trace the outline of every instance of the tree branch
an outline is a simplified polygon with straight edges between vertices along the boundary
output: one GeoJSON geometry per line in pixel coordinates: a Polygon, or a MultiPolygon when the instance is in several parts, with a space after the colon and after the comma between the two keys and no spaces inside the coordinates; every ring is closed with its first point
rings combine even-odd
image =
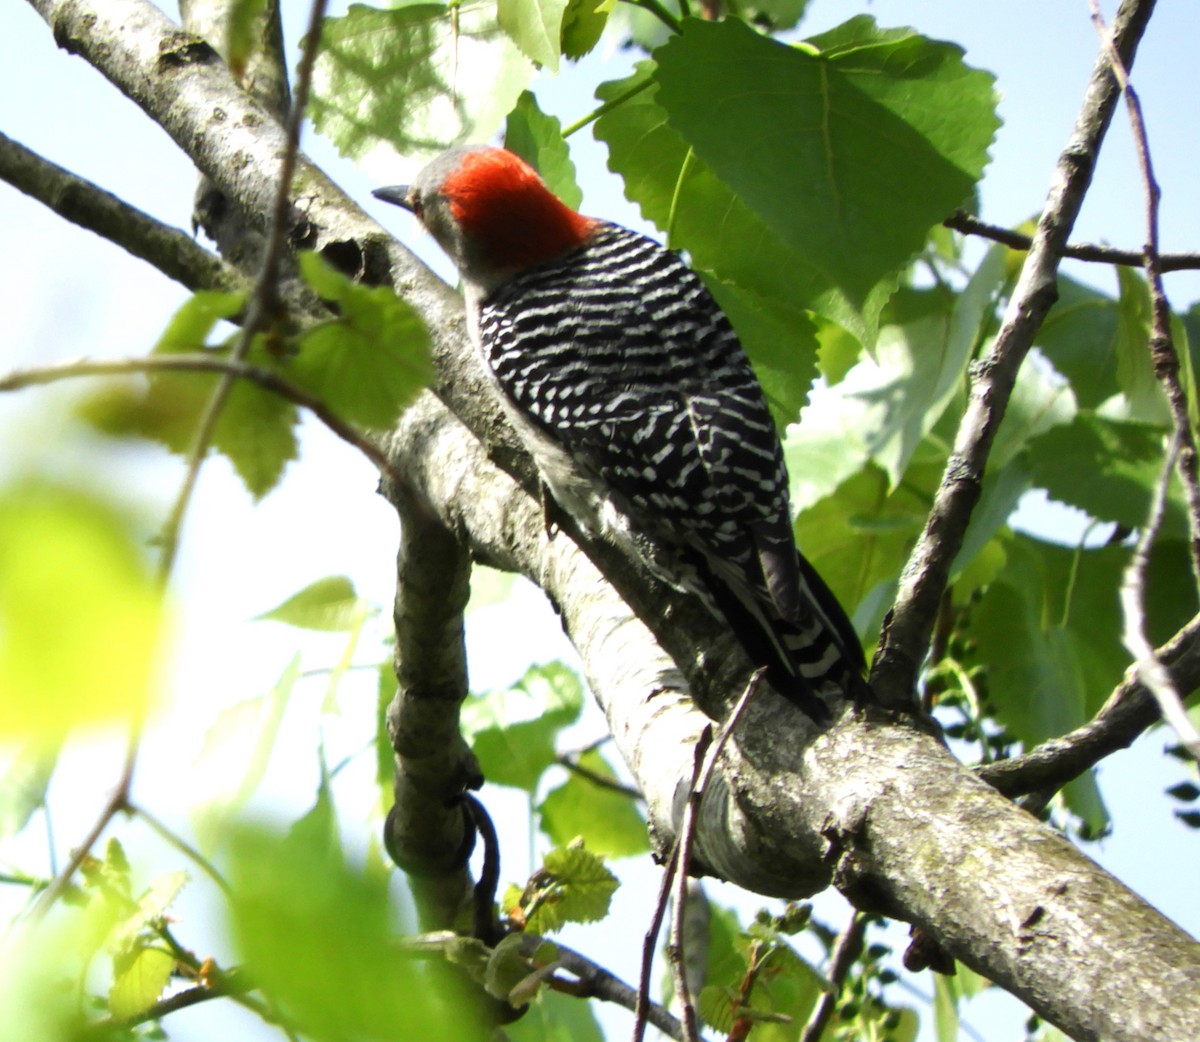
{"type": "Polygon", "coordinates": [[[458,712],[468,690],[462,614],[469,596],[470,558],[460,541],[419,502],[405,484],[388,483],[383,490],[400,514],[401,531],[395,611],[397,692],[387,711],[387,725],[395,753],[394,804],[385,827],[388,852],[408,874],[422,929],[454,928],[471,906],[473,888],[467,862],[475,843],[475,829],[462,799],[465,790],[478,788],[483,780],[478,764],[459,732],[458,712]]]}
{"type": "Polygon", "coordinates": [[[201,247],[185,232],[160,222],[92,183],[54,164],[0,133],[0,178],[48,207],[60,216],[109,240],[193,291],[204,289],[230,290],[246,288],[247,282],[241,273],[201,247]]]}
{"type": "MultiPolygon", "coordinates": [[[[1155,700],[1137,676],[1130,671],[1093,719],[1066,735],[1048,741],[1022,755],[976,768],[977,775],[1009,797],[1046,789],[1056,790],[1113,753],[1129,747],[1141,733],[1161,719],[1155,700]]],[[[1155,654],[1166,668],[1175,687],[1183,691],[1194,691],[1200,684],[1200,618],[1198,614],[1155,654]]]]}
{"type": "MultiPolygon", "coordinates": [[[[991,351],[973,366],[970,399],[930,515],[902,575],[895,603],[886,623],[871,675],[872,686],[885,705],[909,706],[913,701],[918,671],[926,654],[950,567],[961,546],[970,517],[979,498],[988,457],[1019,370],[1046,315],[1057,297],[1056,270],[1090,182],[1098,153],[1121,93],[1106,49],[1097,58],[1083,104],[1070,139],[1057,164],[1055,176],[1028,255],[991,351]]],[[[1136,48],[1153,9],[1154,0],[1124,0],[1114,22],[1113,41],[1127,67],[1131,65],[1136,48]]]]}
{"type": "MultiPolygon", "coordinates": [[[[943,226],[970,235],[976,235],[1020,251],[1029,251],[1033,242],[1032,237],[1011,229],[985,222],[965,211],[959,210],[942,222],[943,226]]],[[[1073,259],[1129,267],[1144,268],[1145,256],[1143,251],[1127,250],[1100,245],[1084,243],[1064,245],[1061,256],[1073,259]]],[[[1189,253],[1160,254],[1160,271],[1167,272],[1200,269],[1200,253],[1189,253]]]]}
{"type": "Polygon", "coordinates": [[[799,1042],[819,1042],[836,1009],[838,998],[851,969],[861,953],[868,919],[861,913],[855,910],[836,939],[831,953],[828,974],[830,987],[822,992],[800,1036],[799,1042]]]}
{"type": "Polygon", "coordinates": [[[223,357],[198,354],[156,355],[118,360],[94,360],[82,359],[50,366],[16,370],[0,377],[0,393],[70,379],[103,375],[128,375],[144,372],[167,371],[216,373],[247,381],[280,396],[309,411],[338,437],[361,452],[385,474],[398,479],[390,459],[375,440],[343,420],[319,399],[273,371],[223,357]]]}

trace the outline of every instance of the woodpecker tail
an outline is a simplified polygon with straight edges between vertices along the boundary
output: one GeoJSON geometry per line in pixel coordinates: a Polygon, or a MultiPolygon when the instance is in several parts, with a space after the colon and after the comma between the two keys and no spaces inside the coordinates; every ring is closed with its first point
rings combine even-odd
{"type": "Polygon", "coordinates": [[[692,562],[699,580],[705,585],[709,605],[723,619],[752,662],[765,667],[767,681],[779,693],[792,702],[818,724],[829,723],[830,711],[819,696],[820,692],[837,693],[856,702],[870,700],[870,689],[865,679],[866,662],[858,636],[837,599],[809,562],[796,550],[802,597],[794,618],[763,612],[764,599],[739,581],[737,576],[723,575],[722,563],[705,557],[692,562]]]}

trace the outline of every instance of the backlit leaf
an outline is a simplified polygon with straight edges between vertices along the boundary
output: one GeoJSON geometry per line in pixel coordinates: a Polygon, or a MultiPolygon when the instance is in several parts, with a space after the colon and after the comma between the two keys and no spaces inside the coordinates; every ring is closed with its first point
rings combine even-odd
{"type": "Polygon", "coordinates": [[[339,632],[350,630],[359,624],[362,614],[370,608],[369,604],[357,596],[352,582],[344,576],[331,576],[316,580],[274,608],[255,617],[260,620],[271,620],[302,628],[320,631],[339,632]]]}
{"type": "Polygon", "coordinates": [[[534,67],[498,25],[491,7],[402,0],[385,10],[353,3],[344,16],[325,19],[309,111],[316,126],[345,155],[358,158],[382,143],[405,156],[429,155],[467,139],[484,140],[497,129],[533,75],[534,67]]]}
{"type": "Polygon", "coordinates": [[[365,427],[388,428],[432,378],[428,332],[416,312],[388,287],[367,287],[343,276],[310,250],[299,255],[301,271],[320,296],[338,305],[339,316],[316,326],[301,335],[298,354],[281,366],[288,377],[317,396],[342,418],[365,427]]]}
{"type": "Polygon", "coordinates": [[[144,714],[154,692],[165,625],[164,603],[146,561],[142,543],[145,533],[135,531],[129,519],[106,503],[75,489],[27,480],[0,489],[0,733],[8,738],[25,738],[51,746],[72,728],[113,720],[138,721],[144,714]]]}

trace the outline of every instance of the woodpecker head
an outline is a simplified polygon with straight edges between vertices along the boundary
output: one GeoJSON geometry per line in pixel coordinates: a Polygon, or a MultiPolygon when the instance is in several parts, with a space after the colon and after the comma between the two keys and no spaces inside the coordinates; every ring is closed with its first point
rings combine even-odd
{"type": "Polygon", "coordinates": [[[518,272],[583,244],[598,223],[567,207],[548,190],[534,169],[509,151],[487,147],[452,148],[431,161],[410,185],[375,189],[374,196],[412,211],[456,264],[468,286],[486,294],[518,272]]]}

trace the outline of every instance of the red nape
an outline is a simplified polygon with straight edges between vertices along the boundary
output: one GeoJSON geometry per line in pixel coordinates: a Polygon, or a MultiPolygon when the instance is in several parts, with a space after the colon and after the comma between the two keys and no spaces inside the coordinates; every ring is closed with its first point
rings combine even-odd
{"type": "Polygon", "coordinates": [[[466,234],[485,248],[496,266],[522,268],[537,264],[583,243],[598,222],[569,208],[548,190],[534,170],[511,152],[496,148],[467,153],[460,166],[443,182],[442,191],[449,201],[452,212],[466,234]]]}

